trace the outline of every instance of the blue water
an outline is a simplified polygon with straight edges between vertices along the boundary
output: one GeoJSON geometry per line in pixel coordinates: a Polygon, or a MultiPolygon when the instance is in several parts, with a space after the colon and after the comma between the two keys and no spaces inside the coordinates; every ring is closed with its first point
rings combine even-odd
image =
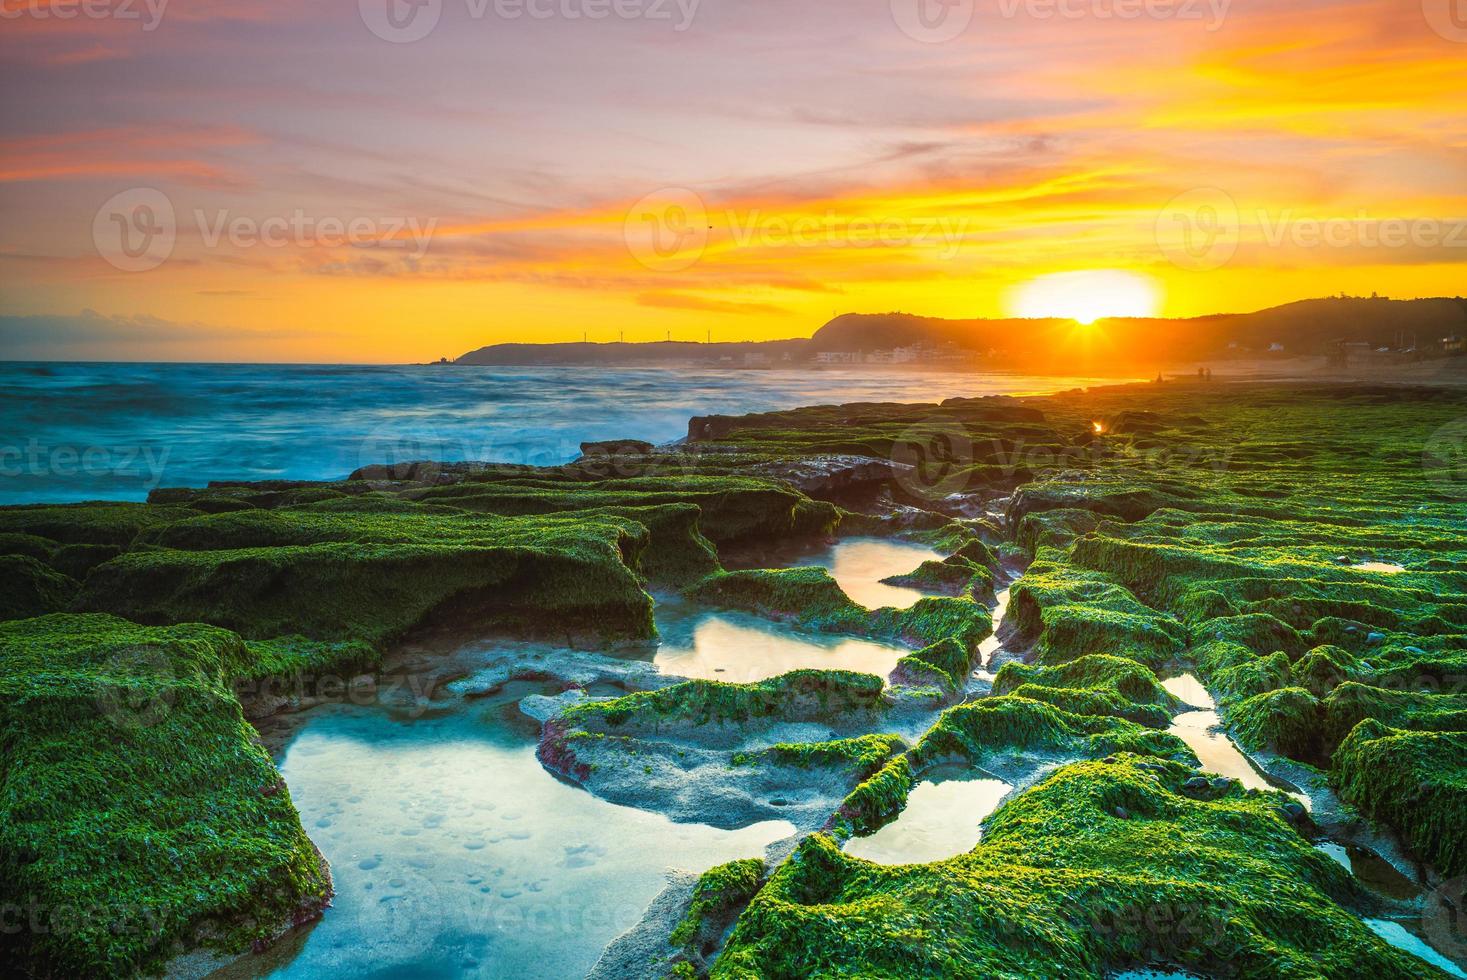
{"type": "Polygon", "coordinates": [[[204,486],[209,480],[338,479],[365,464],[419,459],[484,461],[554,465],[576,458],[581,441],[628,437],[663,442],[683,436],[692,415],[761,411],[832,402],[869,401],[935,402],[953,396],[1042,393],[1093,383],[1094,379],[1033,377],[1003,374],[909,373],[811,369],[768,371],[657,368],[364,366],[351,365],[76,364],[0,362],[0,504],[97,499],[141,500],[156,486],[204,486]]]}

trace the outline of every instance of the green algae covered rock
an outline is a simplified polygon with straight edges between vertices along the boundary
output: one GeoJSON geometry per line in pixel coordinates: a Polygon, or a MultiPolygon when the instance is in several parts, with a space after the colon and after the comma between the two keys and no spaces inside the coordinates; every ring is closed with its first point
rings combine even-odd
{"type": "Polygon", "coordinates": [[[43,917],[37,928],[6,937],[13,952],[37,974],[115,977],[155,970],[172,954],[199,947],[234,954],[320,912],[332,890],[326,866],[301,827],[289,794],[228,687],[234,677],[258,669],[253,652],[237,635],[209,626],[144,627],[108,616],[57,615],[0,624],[0,875],[10,901],[43,917]]]}
{"type": "Polygon", "coordinates": [[[1241,744],[1251,749],[1272,751],[1306,762],[1320,761],[1322,751],[1320,702],[1307,690],[1297,687],[1286,687],[1259,694],[1229,708],[1228,719],[1241,744]]]}
{"type": "Polygon", "coordinates": [[[921,766],[955,758],[978,764],[993,753],[1017,750],[1075,758],[1097,756],[1122,751],[1195,762],[1195,758],[1180,739],[1121,718],[1076,713],[1036,700],[1011,694],[992,696],[947,708],[910,753],[921,766]]]}
{"type": "Polygon", "coordinates": [[[624,525],[586,523],[573,527],[508,527],[497,543],[427,544],[326,543],[232,550],[185,551],[173,549],[131,552],[94,569],[76,603],[83,610],[110,612],[151,623],[200,621],[224,626],[254,639],[297,633],[320,640],[359,639],[378,644],[394,639],[434,614],[533,633],[570,636],[580,629],[614,639],[639,639],[653,636],[651,601],[621,557],[630,533],[624,525]]]}
{"type": "Polygon", "coordinates": [[[557,719],[563,726],[598,731],[653,731],[670,724],[711,725],[745,724],[758,719],[819,720],[858,711],[872,711],[882,704],[883,681],[878,677],[849,671],[805,669],[747,685],[705,680],[693,680],[663,688],[569,706],[557,719]]]}
{"type": "Polygon", "coordinates": [[[823,632],[846,633],[882,638],[921,648],[950,638],[970,650],[992,631],[989,611],[968,597],[926,596],[907,609],[884,608],[870,611],[851,600],[824,568],[812,566],[781,569],[754,569],[714,574],[691,587],[686,594],[691,598],[716,606],[753,612],[766,617],[823,632]]]}
{"type": "Polygon", "coordinates": [[[1419,731],[1467,732],[1467,694],[1442,694],[1425,691],[1388,689],[1355,682],[1346,682],[1336,688],[1323,702],[1323,735],[1331,747],[1341,743],[1358,724],[1367,719],[1372,719],[1389,727],[1419,731]]]}
{"type": "Polygon", "coordinates": [[[731,919],[752,899],[760,888],[765,874],[765,861],[759,857],[732,861],[715,867],[701,875],[695,887],[688,911],[670,935],[670,942],[695,955],[700,955],[705,947],[711,949],[731,919]]]}
{"type": "Polygon", "coordinates": [[[970,853],[930,864],[883,866],[845,855],[829,835],[813,834],[777,869],[745,910],[711,974],[716,978],[797,977],[814,976],[1096,978],[1134,964],[1166,960],[1206,975],[1350,978],[1416,978],[1443,975],[1388,945],[1337,903],[1355,894],[1348,874],[1315,849],[1279,816],[1275,796],[1234,790],[1213,801],[1193,800],[1180,792],[1189,768],[1122,755],[1113,761],[1071,764],[999,808],[986,822],[983,841],[970,853]]]}
{"type": "Polygon", "coordinates": [[[1342,797],[1368,816],[1399,828],[1418,855],[1449,877],[1467,873],[1467,732],[1417,732],[1391,728],[1371,718],[1358,724],[1335,753],[1332,779],[1342,797]]]}
{"type": "Polygon", "coordinates": [[[864,779],[879,769],[895,754],[906,747],[899,736],[886,734],[870,734],[855,737],[812,743],[779,743],[760,750],[735,753],[730,761],[736,766],[768,764],[799,767],[804,769],[833,767],[854,772],[864,779]]]}
{"type": "Polygon", "coordinates": [[[56,571],[32,557],[21,555],[0,555],[0,581],[5,582],[0,594],[0,620],[34,617],[66,609],[79,589],[79,584],[73,579],[56,571]]]}
{"type": "Polygon", "coordinates": [[[909,686],[934,685],[950,691],[961,690],[972,667],[972,654],[965,645],[952,637],[948,637],[900,659],[893,675],[893,682],[909,686]]]}
{"type": "Polygon", "coordinates": [[[508,516],[545,515],[566,512],[678,504],[699,506],[702,533],[717,544],[829,534],[838,524],[838,511],[830,503],[814,500],[786,485],[773,481],[743,477],[670,474],[652,477],[582,481],[564,480],[545,473],[544,477],[505,479],[475,479],[423,491],[414,498],[478,512],[508,516]]]}

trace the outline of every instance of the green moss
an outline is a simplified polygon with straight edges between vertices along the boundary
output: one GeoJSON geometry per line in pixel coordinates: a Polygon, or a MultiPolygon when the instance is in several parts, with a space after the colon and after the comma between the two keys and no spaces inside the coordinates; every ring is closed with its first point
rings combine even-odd
{"type": "Polygon", "coordinates": [[[76,581],[48,567],[34,558],[22,555],[0,555],[0,581],[4,581],[4,588],[0,595],[0,620],[29,618],[67,609],[79,588],[76,581]]]}
{"type": "Polygon", "coordinates": [[[1166,728],[1177,702],[1161,685],[1152,671],[1136,661],[1105,655],[1089,655],[1064,664],[1052,666],[1027,665],[1015,662],[1004,665],[994,680],[994,694],[1009,694],[1044,702],[1077,714],[1105,715],[1123,718],[1151,728],[1166,728]]]}
{"type": "Polygon", "coordinates": [[[1329,747],[1337,746],[1362,720],[1372,719],[1392,728],[1426,731],[1446,731],[1467,732],[1467,694],[1442,694],[1423,691],[1386,689],[1351,681],[1340,684],[1325,700],[1323,706],[1323,735],[1329,747]]]}
{"type": "Polygon", "coordinates": [[[905,807],[909,795],[918,780],[909,754],[892,759],[884,766],[859,784],[844,800],[832,822],[844,824],[854,835],[863,836],[873,832],[894,817],[905,807]]]}
{"type": "Polygon", "coordinates": [[[1321,759],[1320,719],[1321,703],[1307,690],[1297,687],[1286,687],[1260,694],[1242,701],[1228,710],[1227,717],[1235,734],[1243,745],[1251,749],[1273,751],[1301,761],[1316,762],[1321,759]]]}
{"type": "Polygon", "coordinates": [[[49,562],[57,547],[57,543],[43,537],[25,533],[3,532],[0,536],[0,555],[29,557],[45,563],[49,562]]]}
{"type": "Polygon", "coordinates": [[[1177,737],[1119,718],[1073,713],[1043,702],[1010,694],[993,696],[947,708],[910,753],[921,766],[957,757],[978,765],[992,753],[1019,750],[1073,757],[1092,757],[1123,751],[1190,760],[1196,759],[1177,737]]]}
{"type": "Polygon", "coordinates": [[[704,680],[693,680],[652,691],[638,692],[621,697],[572,705],[561,713],[560,720],[568,726],[599,730],[656,730],[659,726],[681,722],[699,726],[714,724],[746,724],[757,719],[810,720],[841,716],[848,712],[874,710],[882,704],[883,681],[878,677],[846,671],[799,670],[751,684],[736,684],[704,680]]]}
{"type": "Polygon", "coordinates": [[[949,638],[970,649],[992,630],[988,611],[968,597],[924,597],[908,608],[868,610],[849,599],[823,567],[799,567],[783,569],[754,569],[712,575],[686,590],[689,597],[716,606],[745,610],[821,632],[846,633],[896,641],[918,649],[949,638]]]}
{"type": "Polygon", "coordinates": [[[1344,649],[1331,645],[1321,645],[1312,649],[1291,666],[1291,678],[1293,685],[1307,689],[1317,698],[1324,698],[1340,684],[1361,674],[1362,670],[1359,659],[1344,649]]]}
{"type": "Polygon", "coordinates": [[[302,829],[287,791],[227,687],[236,672],[252,668],[249,650],[235,634],[203,625],[145,628],[110,617],[58,615],[0,625],[0,873],[10,898],[23,908],[41,910],[46,921],[7,940],[37,975],[125,976],[157,968],[176,950],[198,946],[235,953],[318,911],[330,893],[326,868],[302,829]]]}
{"type": "Polygon", "coordinates": [[[701,875],[695,887],[689,910],[670,935],[670,942],[674,945],[691,949],[697,942],[711,939],[708,933],[720,928],[735,912],[745,906],[759,890],[765,873],[765,863],[762,858],[735,860],[715,867],[701,875]]]}
{"type": "Polygon", "coordinates": [[[434,615],[541,635],[560,635],[579,628],[615,639],[653,636],[651,601],[620,557],[625,528],[588,523],[546,530],[534,543],[519,543],[529,528],[513,528],[500,545],[319,544],[220,551],[159,550],[128,553],[93,570],[77,602],[81,609],[110,612],[151,623],[202,621],[228,627],[254,639],[296,633],[320,640],[360,639],[374,644],[389,641],[434,615]]]}
{"type": "Polygon", "coordinates": [[[53,505],[0,507],[0,532],[18,533],[41,537],[63,544],[103,544],[127,548],[143,531],[193,516],[199,513],[186,507],[123,503],[90,503],[74,505],[53,505]]]}
{"type": "Polygon", "coordinates": [[[1448,877],[1467,873],[1467,733],[1404,732],[1369,718],[1354,728],[1335,753],[1332,779],[1342,799],[1356,806],[1362,813],[1400,829],[1418,855],[1448,877]]]}
{"type": "Polygon", "coordinates": [[[1009,614],[1021,637],[1035,640],[1037,657],[1046,662],[1061,662],[1095,652],[1128,657],[1156,667],[1174,658],[1185,646],[1186,631],[1170,617],[1141,603],[1129,590],[1101,572],[1073,568],[1044,551],[1012,589],[1009,614]]]}
{"type": "Polygon", "coordinates": [[[765,763],[802,768],[835,768],[854,774],[863,779],[869,776],[905,747],[900,736],[885,734],[869,734],[857,737],[812,743],[781,743],[755,751],[735,753],[730,761],[737,766],[755,766],[765,763]]]}
{"type": "Polygon", "coordinates": [[[913,654],[901,658],[893,675],[896,682],[910,686],[935,685],[947,691],[956,691],[962,688],[972,667],[972,655],[969,649],[957,640],[950,637],[928,646],[913,654]]]}
{"type": "Polygon", "coordinates": [[[1165,959],[1206,975],[1349,978],[1363,975],[1400,978],[1438,974],[1385,943],[1336,902],[1353,894],[1349,877],[1280,818],[1273,796],[1234,790],[1214,801],[1196,801],[1179,792],[1189,768],[1123,756],[1111,764],[1092,762],[1066,766],[1034,789],[1007,801],[985,824],[984,840],[971,853],[929,864],[885,867],[847,856],[824,834],[811,835],[775,872],[746,909],[713,971],[713,977],[878,976],[1096,977],[1137,963],[1165,959]]]}
{"type": "Polygon", "coordinates": [[[1219,700],[1225,704],[1243,701],[1267,692],[1288,686],[1292,680],[1292,666],[1287,656],[1280,651],[1268,656],[1246,656],[1229,666],[1210,671],[1207,679],[1211,687],[1217,691],[1219,700]]]}
{"type": "Polygon", "coordinates": [[[679,504],[699,507],[701,532],[717,544],[829,534],[839,521],[834,505],[812,500],[793,488],[775,481],[731,476],[677,475],[577,482],[560,478],[564,472],[502,478],[488,473],[454,484],[420,491],[416,498],[478,512],[508,516],[545,515],[563,512],[679,504]]]}
{"type": "Polygon", "coordinates": [[[883,579],[883,583],[953,596],[968,595],[991,599],[994,589],[994,575],[987,568],[963,556],[956,555],[942,560],[927,560],[912,572],[883,579]]]}

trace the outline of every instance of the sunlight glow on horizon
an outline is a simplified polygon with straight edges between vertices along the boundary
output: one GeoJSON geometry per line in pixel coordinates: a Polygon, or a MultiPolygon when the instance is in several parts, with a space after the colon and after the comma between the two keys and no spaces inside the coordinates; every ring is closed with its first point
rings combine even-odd
{"type": "Polygon", "coordinates": [[[1017,287],[1009,299],[1009,307],[1016,317],[1038,319],[1049,318],[1070,319],[1086,325],[1107,317],[1156,317],[1160,303],[1159,289],[1153,280],[1143,274],[1118,270],[1094,270],[1056,273],[1039,277],[1017,287]]]}

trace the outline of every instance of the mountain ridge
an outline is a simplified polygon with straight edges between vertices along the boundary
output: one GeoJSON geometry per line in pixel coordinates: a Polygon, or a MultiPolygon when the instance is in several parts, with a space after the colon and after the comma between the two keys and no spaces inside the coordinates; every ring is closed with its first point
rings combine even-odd
{"type": "Polygon", "coordinates": [[[1015,368],[1036,367],[1095,370],[1110,364],[1119,367],[1262,356],[1341,356],[1349,350],[1374,351],[1382,346],[1403,356],[1425,357],[1456,352],[1447,339],[1467,335],[1467,297],[1446,297],[1400,300],[1378,297],[1333,297],[1303,300],[1248,313],[1211,314],[1188,318],[1102,318],[1089,325],[1061,319],[980,318],[948,319],[900,312],[839,314],[808,337],[769,341],[706,343],[699,342],[510,344],[489,345],[463,355],[451,363],[470,365],[635,364],[682,362],[758,367],[802,364],[812,362],[847,363],[940,360],[1015,368]]]}

